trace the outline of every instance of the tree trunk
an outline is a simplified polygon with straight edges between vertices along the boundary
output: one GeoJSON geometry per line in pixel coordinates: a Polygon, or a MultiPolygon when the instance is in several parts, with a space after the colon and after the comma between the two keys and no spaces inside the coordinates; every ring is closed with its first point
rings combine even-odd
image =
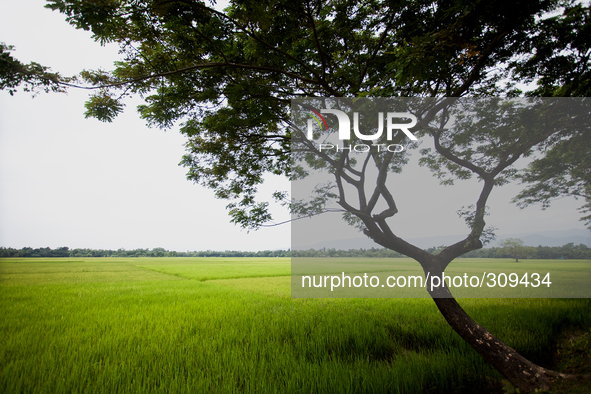
{"type": "Polygon", "coordinates": [[[447,287],[433,289],[430,293],[438,308],[450,326],[488,362],[512,384],[519,389],[521,393],[530,393],[536,390],[548,390],[553,379],[557,377],[568,377],[568,375],[561,374],[541,367],[529,361],[494,336],[487,330],[476,323],[459,305],[447,287]]]}

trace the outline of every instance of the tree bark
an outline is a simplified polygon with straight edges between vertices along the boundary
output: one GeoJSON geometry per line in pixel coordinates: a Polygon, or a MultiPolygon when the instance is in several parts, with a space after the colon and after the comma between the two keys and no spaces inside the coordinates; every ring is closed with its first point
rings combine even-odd
{"type": "MultiPolygon", "coordinates": [[[[522,393],[531,393],[537,390],[549,390],[553,381],[557,378],[569,378],[574,376],[556,372],[539,366],[528,360],[494,336],[487,330],[475,322],[459,305],[445,283],[440,286],[427,289],[441,313],[453,330],[474,349],[504,377],[522,393]]],[[[410,256],[420,263],[426,275],[442,277],[446,267],[456,255],[452,253],[455,249],[464,249],[465,245],[472,246],[468,250],[476,249],[470,237],[449,247],[438,255],[432,255],[406,242],[392,234],[384,220],[379,220],[379,226],[374,222],[365,219],[366,228],[363,232],[377,243],[385,247],[410,256]]]]}
{"type": "Polygon", "coordinates": [[[548,390],[553,380],[558,377],[566,378],[570,376],[546,369],[537,365],[526,359],[513,349],[502,342],[483,327],[477,324],[459,305],[447,287],[441,287],[431,290],[430,294],[438,308],[450,326],[473,348],[502,375],[522,393],[530,393],[536,390],[548,390]]]}

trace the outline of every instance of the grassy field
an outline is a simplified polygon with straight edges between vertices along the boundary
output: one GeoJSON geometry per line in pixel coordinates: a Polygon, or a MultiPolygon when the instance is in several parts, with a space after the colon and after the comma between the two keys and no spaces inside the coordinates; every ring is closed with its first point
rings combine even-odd
{"type": "MultiPolygon", "coordinates": [[[[454,393],[487,392],[501,377],[491,368],[449,328],[430,299],[292,299],[290,289],[290,260],[279,258],[258,259],[238,258],[171,258],[85,259],[0,259],[0,393],[124,393],[128,392],[181,393],[454,393]]],[[[555,342],[566,331],[579,330],[588,331],[591,326],[591,303],[589,299],[460,299],[460,303],[474,319],[527,357],[543,365],[552,366],[555,342]]]]}

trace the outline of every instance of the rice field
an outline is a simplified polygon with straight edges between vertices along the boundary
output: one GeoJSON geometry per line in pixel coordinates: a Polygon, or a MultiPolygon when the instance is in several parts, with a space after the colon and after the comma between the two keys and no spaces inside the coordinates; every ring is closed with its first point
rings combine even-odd
{"type": "MultiPolygon", "coordinates": [[[[488,391],[502,378],[451,330],[430,299],[393,298],[389,299],[291,299],[289,258],[112,258],[68,259],[0,259],[0,392],[5,393],[315,393],[468,393],[488,391]]],[[[565,328],[591,328],[591,303],[589,299],[459,299],[460,303],[475,320],[527,357],[543,365],[551,365],[554,342],[565,328]]]]}

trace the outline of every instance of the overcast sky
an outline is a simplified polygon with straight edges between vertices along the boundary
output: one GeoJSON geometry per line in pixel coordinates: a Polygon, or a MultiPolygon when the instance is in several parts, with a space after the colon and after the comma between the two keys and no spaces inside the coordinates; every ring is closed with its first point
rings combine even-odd
{"type": "MultiPolygon", "coordinates": [[[[0,92],[0,246],[20,248],[26,246],[36,247],[139,248],[163,247],[170,250],[254,250],[290,248],[290,225],[247,232],[230,223],[225,207],[228,201],[214,199],[212,191],[189,182],[185,179],[186,169],[178,165],[184,152],[184,138],[175,130],[165,131],[148,128],[138,116],[133,102],[128,102],[125,113],[110,124],[83,118],[84,102],[89,92],[70,89],[68,94],[41,94],[32,99],[29,93],[19,92],[12,98],[5,92],[0,92]]],[[[118,57],[117,47],[102,47],[91,39],[89,33],[77,30],[67,24],[61,14],[44,8],[44,1],[34,0],[11,1],[1,0],[0,25],[0,41],[16,46],[13,55],[22,61],[35,61],[48,66],[64,75],[73,75],[81,70],[102,67],[108,70],[118,57]]],[[[289,182],[275,179],[281,189],[289,190],[289,182]]],[[[288,213],[280,210],[278,219],[289,219],[288,213]]]]}
{"type": "MultiPolygon", "coordinates": [[[[68,94],[41,94],[33,99],[28,93],[19,92],[13,97],[0,91],[0,247],[53,247],[127,249],[163,247],[170,250],[257,250],[290,248],[290,226],[286,225],[247,232],[231,224],[225,208],[227,202],[215,199],[212,191],[191,183],[185,179],[186,169],[177,165],[184,152],[184,137],[174,130],[149,129],[134,110],[139,101],[127,103],[126,111],[111,124],[83,118],[84,102],[89,93],[70,89],[68,94]]],[[[112,62],[118,58],[117,47],[103,47],[92,41],[89,33],[76,30],[68,25],[61,14],[43,8],[44,0],[1,1],[0,41],[16,46],[14,56],[24,62],[36,61],[66,75],[73,75],[85,68],[111,68],[112,62]]],[[[468,183],[452,188],[441,188],[427,169],[413,169],[407,176],[397,179],[397,202],[400,210],[395,227],[404,238],[465,233],[466,227],[454,212],[462,206],[474,203],[479,192],[477,183],[468,183]]],[[[582,203],[569,198],[558,201],[548,211],[541,211],[538,206],[520,210],[508,202],[519,189],[510,185],[494,191],[490,201],[491,215],[488,222],[498,228],[498,235],[549,230],[585,229],[576,210],[582,203]]],[[[335,221],[326,216],[307,223],[306,228],[316,229],[305,236],[314,244],[321,238],[334,239],[332,231],[335,221]]],[[[289,182],[275,178],[265,187],[267,194],[276,189],[289,190],[289,182]]],[[[279,207],[275,210],[278,221],[288,219],[288,214],[279,207]]],[[[337,236],[358,236],[354,229],[337,236]]]]}

